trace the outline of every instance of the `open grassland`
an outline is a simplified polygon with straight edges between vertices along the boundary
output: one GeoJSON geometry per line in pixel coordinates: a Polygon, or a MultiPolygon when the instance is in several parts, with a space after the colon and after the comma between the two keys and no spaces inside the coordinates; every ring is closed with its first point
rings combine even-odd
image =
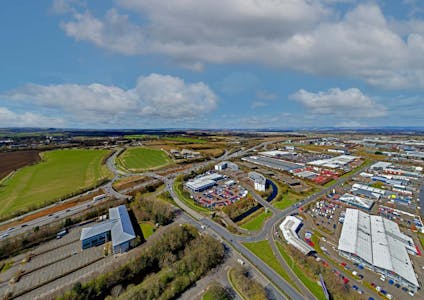
{"type": "Polygon", "coordinates": [[[164,151],[158,149],[154,149],[142,147],[132,148],[126,150],[119,156],[118,160],[121,165],[126,169],[133,171],[152,169],[158,168],[167,165],[171,163],[172,161],[164,151]]]}
{"type": "Polygon", "coordinates": [[[40,161],[39,150],[29,150],[27,151],[6,152],[0,153],[0,180],[6,176],[11,172],[18,169],[23,167],[40,161]]]}
{"type": "Polygon", "coordinates": [[[110,152],[105,150],[91,150],[73,149],[71,150],[56,150],[41,153],[43,161],[37,164],[25,167],[19,170],[12,176],[3,182],[0,188],[0,219],[15,214],[29,211],[39,207],[47,205],[55,201],[68,197],[98,184],[112,176],[103,162],[110,152]]]}

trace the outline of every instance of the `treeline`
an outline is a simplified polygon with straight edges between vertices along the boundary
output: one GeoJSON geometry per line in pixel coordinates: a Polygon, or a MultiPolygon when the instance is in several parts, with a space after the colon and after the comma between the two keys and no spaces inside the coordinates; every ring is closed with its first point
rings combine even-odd
{"type": "Polygon", "coordinates": [[[144,221],[151,221],[158,224],[162,225],[166,225],[172,222],[175,216],[174,209],[171,205],[165,202],[158,199],[143,198],[142,194],[138,193],[135,198],[131,206],[134,214],[139,222],[144,221]]]}
{"type": "Polygon", "coordinates": [[[238,291],[247,299],[252,300],[263,300],[268,299],[266,293],[265,289],[256,281],[249,277],[249,275],[246,269],[240,266],[238,266],[230,270],[230,277],[232,282],[235,286],[238,291]]]}
{"type": "Polygon", "coordinates": [[[176,297],[209,270],[220,263],[224,256],[224,248],[219,242],[208,236],[201,236],[193,226],[179,226],[175,225],[167,229],[160,238],[153,240],[149,247],[142,248],[136,257],[131,258],[126,264],[117,267],[113,270],[97,277],[84,284],[78,283],[74,285],[72,289],[57,299],[63,300],[102,299],[111,294],[111,290],[120,290],[127,289],[121,297],[123,299],[170,299],[176,297]],[[138,284],[136,287],[131,284],[138,284]]]}
{"type": "Polygon", "coordinates": [[[248,195],[247,197],[240,200],[234,203],[223,208],[222,211],[230,217],[233,221],[235,220],[241,215],[248,211],[252,208],[258,205],[251,195],[248,195]]]}

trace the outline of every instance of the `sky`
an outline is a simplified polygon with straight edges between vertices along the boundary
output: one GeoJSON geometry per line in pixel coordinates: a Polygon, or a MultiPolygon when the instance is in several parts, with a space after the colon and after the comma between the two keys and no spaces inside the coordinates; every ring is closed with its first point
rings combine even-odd
{"type": "Polygon", "coordinates": [[[0,127],[123,128],[277,128],[282,129],[336,127],[424,126],[424,4],[422,0],[379,1],[325,0],[71,0],[38,1],[5,0],[0,11],[0,127]]]}

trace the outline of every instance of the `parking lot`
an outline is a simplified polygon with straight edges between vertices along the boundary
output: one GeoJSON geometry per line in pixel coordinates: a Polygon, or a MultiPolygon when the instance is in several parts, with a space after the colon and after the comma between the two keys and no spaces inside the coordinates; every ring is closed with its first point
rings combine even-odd
{"type": "Polygon", "coordinates": [[[61,282],[65,284],[73,278],[77,278],[88,272],[97,270],[99,264],[105,264],[114,256],[104,257],[104,252],[102,246],[92,248],[82,251],[79,239],[81,228],[77,227],[61,238],[45,243],[34,249],[25,253],[12,258],[14,264],[10,269],[0,275],[0,296],[4,297],[7,292],[20,299],[33,299],[41,295],[41,292],[50,290],[55,287],[61,282]]]}

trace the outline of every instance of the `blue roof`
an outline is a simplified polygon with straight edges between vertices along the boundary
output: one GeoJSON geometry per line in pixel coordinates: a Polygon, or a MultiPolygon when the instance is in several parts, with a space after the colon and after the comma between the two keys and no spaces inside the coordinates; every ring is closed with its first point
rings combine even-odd
{"type": "Polygon", "coordinates": [[[120,205],[120,206],[109,209],[109,220],[95,225],[91,227],[85,228],[82,229],[80,240],[84,240],[92,237],[106,232],[111,231],[112,246],[116,246],[129,241],[135,239],[136,237],[129,215],[125,205],[120,205]]]}

